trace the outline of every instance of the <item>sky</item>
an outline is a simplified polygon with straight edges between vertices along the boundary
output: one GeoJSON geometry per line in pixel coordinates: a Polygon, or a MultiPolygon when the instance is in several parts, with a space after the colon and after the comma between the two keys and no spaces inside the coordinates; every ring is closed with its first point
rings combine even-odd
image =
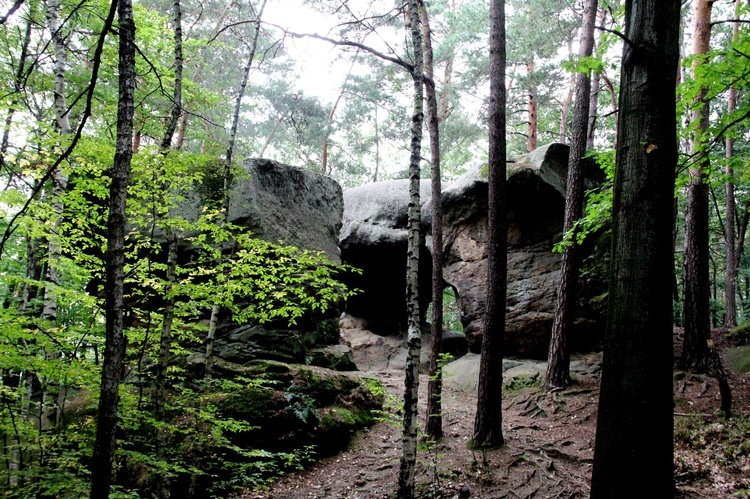
{"type": "MultiPolygon", "coordinates": [[[[305,94],[317,96],[329,102],[334,99],[345,77],[348,68],[346,64],[334,64],[341,49],[326,42],[309,38],[297,39],[289,37],[285,42],[285,48],[291,57],[297,61],[299,79],[298,88],[303,89],[305,94]]],[[[325,36],[333,24],[330,18],[318,12],[303,4],[302,0],[270,0],[267,5],[263,17],[265,22],[280,26],[290,31],[301,33],[315,33],[325,36]]]]}

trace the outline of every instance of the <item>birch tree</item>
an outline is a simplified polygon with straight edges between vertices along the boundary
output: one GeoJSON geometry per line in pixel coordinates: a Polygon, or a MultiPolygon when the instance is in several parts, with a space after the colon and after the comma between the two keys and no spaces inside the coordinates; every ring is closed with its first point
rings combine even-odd
{"type": "Polygon", "coordinates": [[[425,115],[429,134],[431,169],[432,273],[431,285],[432,299],[432,309],[431,326],[432,346],[430,358],[426,432],[431,439],[437,440],[442,438],[442,368],[440,364],[440,355],[442,351],[443,319],[443,247],[441,167],[441,160],[439,126],[439,109],[434,77],[432,35],[426,6],[422,3],[420,10],[423,34],[425,92],[427,103],[425,115]]]}
{"type": "Polygon", "coordinates": [[[407,280],[406,293],[408,316],[407,357],[405,373],[402,450],[397,497],[401,499],[410,499],[414,497],[414,490],[418,427],[417,422],[418,408],[419,370],[421,342],[420,316],[418,290],[419,282],[420,222],[420,171],[422,130],[424,118],[423,111],[424,59],[419,0],[408,0],[408,25],[413,56],[413,67],[411,72],[414,90],[409,169],[408,237],[407,248],[407,280]]]}

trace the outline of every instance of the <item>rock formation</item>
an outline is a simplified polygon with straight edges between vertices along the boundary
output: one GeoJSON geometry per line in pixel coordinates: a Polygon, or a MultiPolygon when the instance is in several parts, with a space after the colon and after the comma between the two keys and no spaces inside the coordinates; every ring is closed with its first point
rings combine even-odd
{"type": "MultiPolygon", "coordinates": [[[[364,291],[348,301],[346,309],[348,314],[366,319],[368,329],[386,335],[406,330],[406,307],[405,296],[406,284],[407,210],[409,199],[409,179],[371,183],[344,192],[344,214],[339,243],[345,263],[362,269],[362,274],[349,276],[346,284],[364,291]]],[[[431,256],[424,246],[420,254],[420,309],[424,312],[431,298],[421,290],[430,288],[431,256]]],[[[422,204],[429,196],[430,188],[428,180],[423,180],[419,188],[422,204]]]]}
{"type": "MultiPolygon", "coordinates": [[[[307,170],[264,159],[251,159],[244,163],[240,172],[234,175],[229,194],[228,222],[247,229],[259,238],[271,242],[294,246],[304,250],[322,251],[335,263],[341,262],[338,238],[342,222],[343,204],[342,191],[337,182],[326,176],[307,170]]],[[[292,327],[285,323],[237,325],[227,314],[222,314],[217,329],[214,352],[218,358],[244,366],[260,358],[293,363],[306,363],[343,370],[355,369],[350,353],[344,345],[339,345],[338,322],[339,310],[331,310],[324,314],[314,314],[303,317],[292,327]]],[[[185,201],[172,213],[194,222],[212,201],[221,200],[222,181],[206,179],[203,184],[185,193],[185,201]]],[[[181,245],[181,260],[190,259],[190,248],[181,245]]]]}
{"type": "MultiPolygon", "coordinates": [[[[552,247],[561,237],[564,207],[568,146],[551,143],[508,165],[508,286],[505,353],[535,357],[545,357],[553,318],[559,274],[560,255],[552,252],[552,247]]],[[[363,274],[356,285],[365,291],[349,305],[348,312],[363,319],[371,330],[381,333],[399,334],[403,332],[405,317],[403,263],[405,259],[405,241],[400,247],[393,243],[399,230],[405,231],[405,225],[397,225],[405,216],[407,198],[390,195],[396,188],[398,181],[371,184],[344,192],[344,221],[340,241],[343,262],[363,267],[363,274]]],[[[444,281],[456,290],[462,323],[471,351],[476,352],[480,350],[484,315],[486,284],[487,203],[488,191],[486,167],[476,166],[443,190],[445,268],[444,281]]],[[[422,311],[430,298],[430,238],[426,237],[427,257],[421,257],[420,295],[423,299],[422,311]]],[[[422,209],[423,232],[429,235],[430,215],[428,199],[422,209]]]]}

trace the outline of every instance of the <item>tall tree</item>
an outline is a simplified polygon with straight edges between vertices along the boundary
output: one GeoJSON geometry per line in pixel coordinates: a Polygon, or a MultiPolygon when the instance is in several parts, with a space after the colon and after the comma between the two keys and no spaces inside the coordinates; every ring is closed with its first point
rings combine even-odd
{"type": "Polygon", "coordinates": [[[425,92],[427,104],[425,113],[430,142],[431,176],[432,268],[431,290],[432,294],[432,308],[431,327],[432,345],[429,370],[426,434],[434,440],[442,439],[442,369],[440,365],[440,355],[442,351],[443,319],[443,247],[441,167],[438,103],[434,74],[432,36],[428,13],[424,2],[420,1],[420,9],[423,33],[425,92]]]}
{"type": "MultiPolygon", "coordinates": [[[[710,352],[707,344],[710,337],[709,215],[709,190],[708,179],[709,161],[707,136],[709,124],[708,86],[704,84],[700,84],[694,100],[690,118],[693,128],[693,132],[690,141],[692,164],[689,170],[689,182],[687,188],[687,201],[685,221],[685,245],[683,271],[684,291],[684,322],[685,330],[681,362],[682,368],[705,372],[710,352]]],[[[705,63],[709,48],[713,0],[693,0],[694,17],[693,21],[692,68],[693,77],[698,81],[701,66],[705,63]]]]}
{"type": "Polygon", "coordinates": [[[604,353],[591,490],[591,498],[632,497],[668,498],[674,495],[673,470],[672,320],[671,293],[673,259],[671,235],[673,222],[672,211],[677,151],[675,93],[679,48],[680,0],[627,0],[625,4],[625,27],[619,102],[620,111],[613,205],[613,218],[608,317],[604,341],[604,353]]]}
{"type": "Polygon", "coordinates": [[[505,79],[506,57],[504,0],[492,0],[490,5],[490,78],[489,133],[489,157],[488,242],[487,247],[488,259],[487,303],[481,354],[477,406],[474,428],[473,442],[476,447],[500,446],[504,443],[502,428],[502,364],[507,284],[507,252],[506,187],[506,142],[505,127],[506,123],[505,106],[506,98],[505,79]]]}
{"type": "Polygon", "coordinates": [[[408,13],[407,17],[413,58],[412,76],[414,89],[409,171],[409,191],[410,197],[408,208],[407,277],[406,295],[408,315],[407,358],[405,370],[404,403],[402,456],[400,466],[397,498],[402,499],[410,499],[414,497],[415,470],[417,449],[417,431],[419,372],[421,341],[420,316],[418,290],[419,281],[420,221],[420,171],[422,130],[424,118],[423,110],[424,62],[419,0],[407,0],[408,13]]]}
{"type": "MultiPolygon", "coordinates": [[[[557,295],[557,301],[551,336],[545,382],[545,389],[569,386],[570,380],[570,355],[568,341],[573,325],[577,292],[578,275],[581,261],[580,246],[574,233],[572,237],[568,234],[575,229],[575,224],[583,216],[583,202],[584,192],[582,163],[586,150],[590,97],[591,73],[589,69],[579,70],[576,79],[576,92],[574,110],[573,126],[568,164],[567,190],[564,219],[564,232],[570,239],[564,249],[557,295]]],[[[590,57],[593,51],[595,24],[598,0],[588,0],[584,8],[579,54],[581,60],[590,57]]]]}
{"type": "MultiPolygon", "coordinates": [[[[733,327],[737,325],[736,283],[737,277],[737,254],[735,228],[736,224],[735,186],[733,162],[734,158],[734,138],[731,134],[727,134],[725,141],[726,166],[725,171],[727,179],[725,186],[725,231],[726,265],[725,310],[724,327],[733,327]]],[[[736,111],[737,95],[737,89],[735,84],[730,86],[727,98],[727,114],[731,115],[736,111]]],[[[739,37],[739,22],[733,22],[732,43],[736,43],[739,37]]],[[[735,0],[735,19],[739,18],[740,0],[735,0]]]]}
{"type": "Polygon", "coordinates": [[[135,25],[131,0],[117,0],[119,44],[119,88],[116,147],[111,177],[107,231],[105,305],[106,329],[105,349],[103,359],[96,438],[92,460],[92,481],[90,495],[91,499],[107,499],[110,492],[118,422],[119,384],[121,376],[125,345],[123,316],[124,308],[124,259],[125,211],[132,156],[132,146],[135,80],[135,25]]]}
{"type": "MultiPolygon", "coordinates": [[[[57,326],[58,288],[60,284],[61,249],[60,234],[64,209],[63,196],[68,184],[68,177],[61,164],[51,175],[51,187],[46,196],[51,206],[52,216],[47,244],[47,256],[45,277],[44,300],[41,318],[53,327],[57,326]]],[[[72,131],[69,116],[69,111],[66,101],[66,88],[67,50],[65,46],[65,36],[59,18],[61,4],[56,0],[46,0],[46,14],[54,55],[53,104],[58,134],[62,137],[69,135],[72,131]]],[[[59,413],[56,407],[59,387],[54,379],[46,377],[40,380],[43,392],[40,422],[42,430],[56,426],[59,413]]],[[[50,358],[58,356],[59,352],[49,351],[45,354],[50,358]]]]}

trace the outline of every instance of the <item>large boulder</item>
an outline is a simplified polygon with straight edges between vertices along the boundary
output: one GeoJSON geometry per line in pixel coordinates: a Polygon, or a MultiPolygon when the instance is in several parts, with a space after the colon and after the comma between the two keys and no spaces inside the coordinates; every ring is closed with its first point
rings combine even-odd
{"type": "MultiPolygon", "coordinates": [[[[551,250],[561,237],[565,202],[568,147],[561,144],[550,144],[508,164],[507,193],[508,252],[508,282],[505,347],[506,354],[545,357],[554,314],[561,256],[551,250]]],[[[360,278],[364,292],[348,306],[348,313],[365,319],[368,329],[381,334],[404,332],[405,305],[404,292],[405,226],[399,226],[403,233],[398,233],[395,213],[404,218],[408,201],[405,183],[399,196],[388,195],[397,189],[397,184],[378,183],[345,192],[344,222],[340,243],[344,262],[361,266],[365,272],[360,278]],[[397,234],[403,242],[398,252],[392,251],[397,234]],[[391,330],[376,327],[388,321],[391,330]]],[[[486,303],[487,267],[487,225],[488,187],[486,166],[476,166],[443,190],[442,197],[444,217],[444,282],[455,289],[463,327],[471,352],[480,352],[486,303]]],[[[430,257],[422,258],[420,290],[423,312],[430,299],[430,257]]],[[[578,317],[578,335],[572,339],[573,346],[584,347],[582,339],[590,340],[591,320],[578,317]]],[[[422,207],[423,233],[430,234],[430,202],[426,182],[422,189],[424,203],[422,207]]],[[[431,239],[428,234],[425,238],[427,254],[431,252],[431,239]]]]}
{"type": "MultiPolygon", "coordinates": [[[[363,270],[361,274],[352,274],[347,279],[347,284],[363,291],[348,301],[346,308],[348,314],[365,319],[368,329],[383,334],[398,334],[406,330],[407,311],[405,299],[408,223],[409,179],[386,181],[368,184],[345,191],[343,195],[344,203],[343,223],[339,239],[343,262],[363,270]]],[[[420,290],[429,289],[431,262],[431,254],[420,244],[420,290]]],[[[420,194],[422,204],[429,197],[430,181],[421,181],[420,194]]],[[[420,311],[424,312],[429,301],[429,292],[421,291],[420,311]]]]}
{"type": "MultiPolygon", "coordinates": [[[[561,234],[564,210],[564,196],[559,190],[565,186],[564,175],[567,169],[567,147],[556,144],[536,151],[527,163],[509,163],[507,184],[508,258],[508,276],[505,351],[528,356],[537,356],[545,352],[554,311],[560,256],[550,250],[561,234]]],[[[485,168],[477,167],[472,168],[443,192],[444,226],[444,280],[456,289],[462,322],[472,352],[480,351],[486,301],[487,267],[487,215],[488,187],[485,168]]]]}
{"type": "Polygon", "coordinates": [[[230,189],[229,219],[232,223],[249,227],[257,236],[270,242],[278,242],[314,251],[323,251],[335,262],[340,263],[340,252],[338,246],[338,238],[342,223],[343,205],[341,185],[329,177],[304,169],[290,166],[266,159],[250,159],[243,165],[248,175],[238,175],[230,189]]]}
{"type": "MultiPolygon", "coordinates": [[[[230,223],[243,227],[260,239],[313,251],[323,251],[333,262],[340,263],[340,251],[338,247],[338,238],[342,223],[343,203],[341,187],[334,179],[312,171],[266,159],[255,159],[246,160],[233,176],[229,191],[228,219],[230,223]]],[[[206,207],[222,201],[223,183],[216,175],[205,176],[203,184],[183,193],[184,199],[172,213],[192,222],[196,221],[206,207]]]]}
{"type": "MultiPolygon", "coordinates": [[[[338,236],[342,225],[343,203],[342,190],[335,180],[315,172],[265,159],[249,159],[234,173],[229,192],[228,221],[250,232],[256,237],[274,243],[295,246],[304,250],[324,252],[329,259],[336,263],[341,263],[338,236]]],[[[339,338],[337,323],[340,310],[330,310],[324,314],[317,312],[298,318],[294,326],[290,326],[283,320],[263,325],[253,324],[236,325],[227,311],[220,313],[216,336],[215,356],[242,365],[263,359],[297,363],[310,363],[322,366],[350,370],[354,367],[344,345],[338,346],[339,338]]],[[[206,208],[222,202],[223,183],[218,176],[206,175],[202,184],[184,193],[184,200],[172,214],[195,222],[206,208]]],[[[180,260],[191,260],[191,248],[184,244],[180,249],[180,260]]]]}

